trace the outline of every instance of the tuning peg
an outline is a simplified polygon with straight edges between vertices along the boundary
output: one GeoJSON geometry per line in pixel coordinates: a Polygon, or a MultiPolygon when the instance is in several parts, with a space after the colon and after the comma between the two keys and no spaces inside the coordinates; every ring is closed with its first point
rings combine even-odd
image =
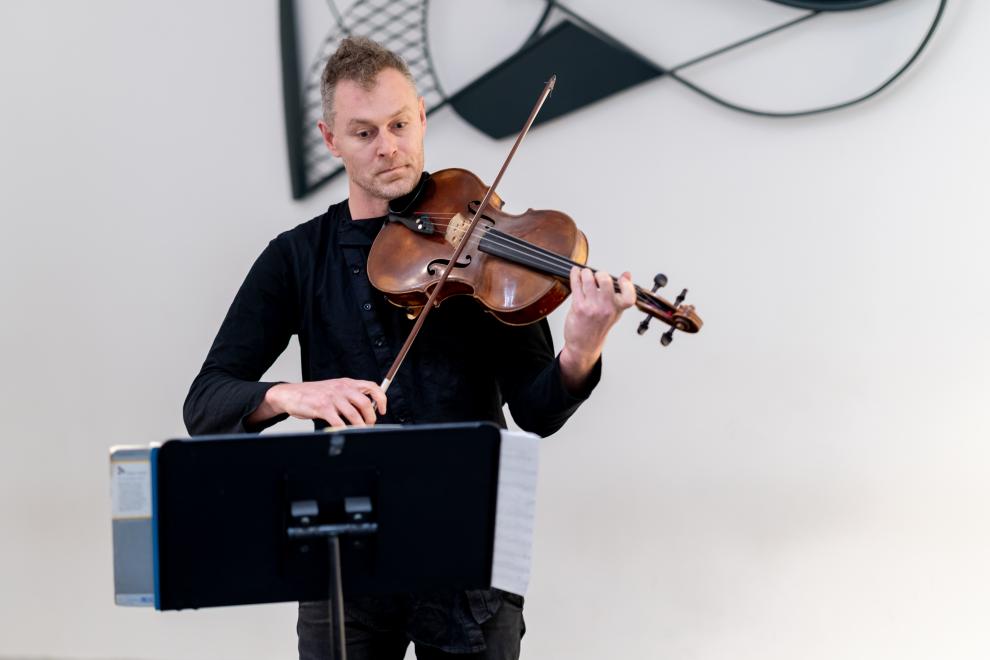
{"type": "MultiPolygon", "coordinates": [[[[653,294],[660,288],[664,287],[667,283],[667,277],[661,273],[657,273],[654,278],[654,285],[651,291],[653,294]]],[[[636,332],[640,335],[644,335],[649,326],[652,316],[648,314],[639,325],[636,332]]]]}
{"type": "MultiPolygon", "coordinates": [[[[673,340],[673,336],[676,329],[673,325],[661,336],[660,342],[662,346],[668,346],[673,340]]],[[[674,301],[674,307],[676,308],[681,305],[686,297],[688,291],[685,287],[680,293],[674,301]]]]}

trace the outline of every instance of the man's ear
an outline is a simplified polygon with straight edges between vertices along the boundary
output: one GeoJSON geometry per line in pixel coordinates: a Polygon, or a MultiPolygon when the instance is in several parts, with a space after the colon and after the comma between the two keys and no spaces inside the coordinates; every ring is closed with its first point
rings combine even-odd
{"type": "Polygon", "coordinates": [[[322,120],[318,120],[318,127],[323,138],[324,142],[328,149],[334,157],[340,158],[340,154],[335,145],[335,137],[329,126],[322,120]]]}
{"type": "Polygon", "coordinates": [[[419,108],[419,116],[424,133],[426,129],[426,120],[425,101],[423,96],[420,96],[418,100],[419,108]]]}

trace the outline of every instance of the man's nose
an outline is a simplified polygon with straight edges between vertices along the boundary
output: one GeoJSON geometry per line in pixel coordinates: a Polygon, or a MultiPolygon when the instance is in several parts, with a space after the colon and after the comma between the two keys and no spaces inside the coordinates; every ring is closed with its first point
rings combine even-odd
{"type": "Polygon", "coordinates": [[[391,156],[397,151],[397,141],[394,135],[392,135],[390,131],[382,131],[379,133],[378,148],[379,155],[387,157],[391,156]]]}

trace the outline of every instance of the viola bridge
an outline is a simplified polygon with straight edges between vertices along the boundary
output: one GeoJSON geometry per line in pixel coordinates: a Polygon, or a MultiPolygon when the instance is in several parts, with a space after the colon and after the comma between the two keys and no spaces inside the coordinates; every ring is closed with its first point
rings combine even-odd
{"type": "Polygon", "coordinates": [[[458,212],[452,217],[447,226],[445,236],[445,240],[452,246],[456,248],[460,243],[470,227],[471,219],[458,212]]]}

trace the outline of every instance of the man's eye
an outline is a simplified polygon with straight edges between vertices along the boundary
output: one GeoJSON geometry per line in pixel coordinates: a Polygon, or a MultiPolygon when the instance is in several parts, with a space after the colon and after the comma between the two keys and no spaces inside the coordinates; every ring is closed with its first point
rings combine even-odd
{"type": "Polygon", "coordinates": [[[408,124],[408,122],[404,121],[400,122],[398,122],[394,125],[397,129],[401,129],[405,128],[408,124]]]}
{"type": "Polygon", "coordinates": [[[364,139],[370,136],[370,132],[368,131],[358,131],[356,135],[360,138],[364,139]]]}

